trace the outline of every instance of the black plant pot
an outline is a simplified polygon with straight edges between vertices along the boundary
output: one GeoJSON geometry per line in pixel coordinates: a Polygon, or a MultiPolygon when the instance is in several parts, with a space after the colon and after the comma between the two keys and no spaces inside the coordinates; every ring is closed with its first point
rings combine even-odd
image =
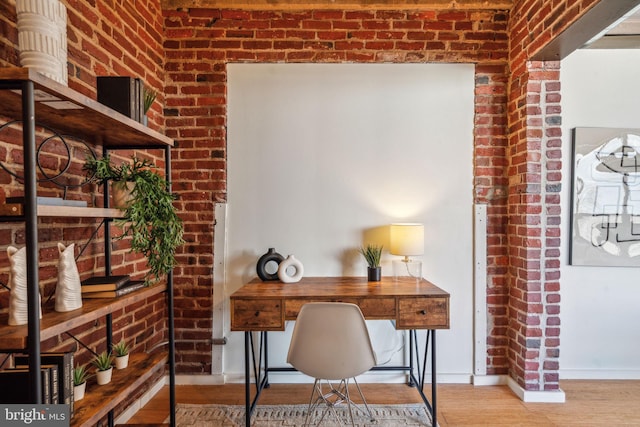
{"type": "Polygon", "coordinates": [[[367,269],[368,277],[368,281],[380,281],[381,279],[381,267],[368,267],[367,269]]]}

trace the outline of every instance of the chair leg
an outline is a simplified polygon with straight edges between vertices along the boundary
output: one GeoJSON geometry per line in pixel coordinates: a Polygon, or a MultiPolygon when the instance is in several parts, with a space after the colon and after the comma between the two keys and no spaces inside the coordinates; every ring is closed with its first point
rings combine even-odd
{"type": "Polygon", "coordinates": [[[311,425],[311,415],[320,404],[324,403],[325,407],[320,417],[315,424],[316,426],[320,425],[329,411],[332,413],[336,420],[341,425],[343,425],[342,421],[335,409],[335,405],[341,403],[343,395],[340,393],[327,381],[329,388],[329,392],[325,394],[322,390],[322,383],[320,379],[315,379],[304,424],[305,427],[311,425]],[[328,399],[332,396],[336,396],[340,398],[333,402],[328,399]],[[315,394],[318,396],[314,399],[315,394]]]}
{"type": "Polygon", "coordinates": [[[331,412],[340,425],[344,425],[342,419],[334,408],[341,403],[346,403],[348,411],[351,426],[355,426],[352,405],[358,410],[369,417],[371,421],[376,421],[368,405],[357,380],[353,377],[353,381],[362,400],[365,410],[362,409],[359,404],[354,403],[351,399],[349,391],[349,379],[342,379],[336,388],[330,381],[326,381],[329,389],[327,393],[323,392],[321,380],[315,379],[304,424],[305,427],[311,425],[311,415],[320,404],[326,405],[319,419],[315,425],[320,425],[328,412],[331,412]],[[329,400],[334,396],[335,400],[329,400]]]}
{"type": "Polygon", "coordinates": [[[345,390],[345,394],[347,405],[349,416],[351,423],[351,427],[355,427],[354,419],[353,418],[353,414],[351,406],[352,402],[350,398],[348,384],[349,386],[349,380],[345,378],[344,382],[345,390]]]}
{"type": "Polygon", "coordinates": [[[316,388],[318,384],[319,379],[315,379],[311,394],[309,401],[307,412],[305,419],[304,424],[305,427],[309,426],[310,417],[311,413],[315,408],[317,405],[317,403],[314,404],[314,396],[316,392],[316,388]]]}
{"type": "Polygon", "coordinates": [[[374,421],[375,419],[373,416],[364,396],[358,383],[355,377],[354,376],[353,380],[359,393],[365,407],[368,415],[371,421],[374,421]]]}

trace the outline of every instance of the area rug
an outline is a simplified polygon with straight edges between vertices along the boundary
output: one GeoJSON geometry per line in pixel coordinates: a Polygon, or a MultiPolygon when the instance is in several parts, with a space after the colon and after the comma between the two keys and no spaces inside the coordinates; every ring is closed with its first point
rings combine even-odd
{"type": "MultiPolygon", "coordinates": [[[[245,407],[230,405],[212,405],[178,404],[176,408],[176,423],[178,427],[241,427],[245,425],[245,407]]],[[[431,419],[424,405],[416,404],[409,405],[369,405],[374,417],[374,422],[358,411],[354,411],[354,420],[357,427],[381,426],[392,427],[421,426],[431,426],[431,419]]],[[[252,415],[252,426],[259,427],[294,426],[298,427],[303,425],[306,415],[307,405],[258,405],[252,415]]],[[[333,416],[328,414],[320,425],[328,427],[332,427],[340,425],[333,416]]],[[[337,407],[338,414],[343,417],[348,416],[346,407],[337,407]]],[[[321,409],[317,409],[314,415],[318,416],[321,409]]]]}

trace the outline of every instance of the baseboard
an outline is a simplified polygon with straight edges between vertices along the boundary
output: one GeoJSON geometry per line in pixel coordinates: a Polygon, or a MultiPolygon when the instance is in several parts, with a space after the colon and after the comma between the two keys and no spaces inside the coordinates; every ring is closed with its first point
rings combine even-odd
{"type": "Polygon", "coordinates": [[[506,375],[473,375],[471,383],[475,386],[489,386],[502,385],[506,385],[508,376],[506,375]]]}
{"type": "Polygon", "coordinates": [[[148,390],[138,399],[131,404],[126,410],[117,417],[115,421],[115,425],[127,423],[132,417],[154,397],[168,382],[168,377],[162,377],[148,390]]]}
{"type": "Polygon", "coordinates": [[[228,382],[225,375],[213,374],[208,374],[204,375],[176,375],[176,385],[220,385],[224,384],[228,382]]]}
{"type": "Polygon", "coordinates": [[[559,375],[560,379],[575,380],[640,380],[640,371],[636,370],[581,370],[577,369],[575,370],[571,369],[567,370],[559,370],[559,375]]]}
{"type": "Polygon", "coordinates": [[[507,383],[509,387],[522,401],[530,403],[563,403],[567,400],[564,391],[560,390],[548,391],[531,391],[523,389],[517,382],[508,376],[507,383]]]}
{"type": "MultiPolygon", "coordinates": [[[[358,382],[363,384],[368,383],[388,383],[392,384],[396,383],[401,384],[408,382],[406,373],[389,371],[390,372],[373,371],[375,372],[368,372],[358,377],[358,382]]],[[[298,372],[270,372],[268,381],[272,384],[300,384],[313,383],[313,379],[298,372]]],[[[471,384],[471,376],[468,374],[438,374],[438,384],[471,384]]],[[[225,376],[225,383],[244,383],[244,375],[240,374],[230,374],[225,376]]],[[[425,379],[425,384],[431,383],[431,376],[427,375],[425,379]]]]}

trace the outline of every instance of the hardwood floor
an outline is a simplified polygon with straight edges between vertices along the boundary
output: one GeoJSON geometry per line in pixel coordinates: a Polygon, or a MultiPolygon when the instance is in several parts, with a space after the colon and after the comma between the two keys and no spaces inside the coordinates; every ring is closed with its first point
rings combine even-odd
{"type": "MultiPolygon", "coordinates": [[[[566,403],[524,403],[506,386],[482,386],[445,384],[438,386],[438,419],[440,426],[614,426],[640,426],[640,412],[637,408],[640,397],[640,381],[599,381],[565,380],[560,383],[566,395],[566,403]]],[[[176,386],[176,398],[179,403],[210,403],[243,405],[244,401],[244,387],[241,383],[211,386],[176,386]]],[[[361,384],[363,391],[369,403],[396,403],[421,402],[415,389],[399,384],[361,384]]],[[[310,384],[273,384],[270,389],[264,391],[260,400],[261,404],[306,403],[310,390],[310,384]]],[[[132,424],[161,423],[168,415],[168,388],[165,387],[128,422],[132,424]]]]}

